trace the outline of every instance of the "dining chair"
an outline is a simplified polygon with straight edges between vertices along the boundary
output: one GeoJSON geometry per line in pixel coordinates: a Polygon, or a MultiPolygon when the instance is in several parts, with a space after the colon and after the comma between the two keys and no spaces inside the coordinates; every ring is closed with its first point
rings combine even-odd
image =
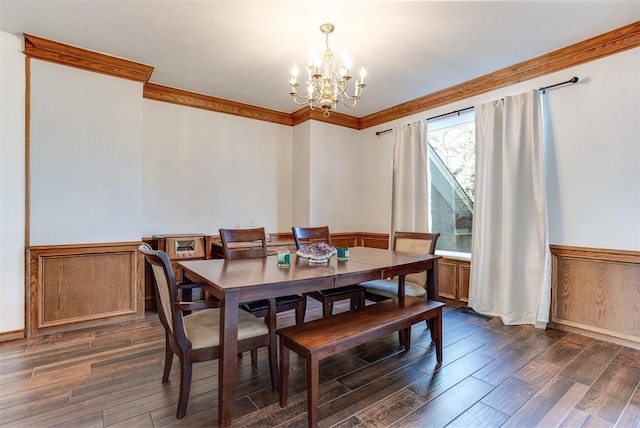
{"type": "MultiPolygon", "coordinates": [[[[179,301],[179,293],[173,269],[169,258],[165,252],[152,249],[148,244],[143,244],[138,248],[152,268],[159,318],[165,330],[165,358],[162,382],[168,383],[174,355],[178,357],[180,364],[180,388],[176,416],[179,420],[185,416],[190,392],[192,376],[192,364],[194,363],[218,359],[221,352],[219,344],[220,320],[220,308],[208,308],[202,309],[206,302],[195,303],[179,301]],[[183,310],[193,310],[191,314],[185,315],[183,310]]],[[[268,347],[269,363],[272,387],[276,389],[277,367],[276,344],[271,342],[270,328],[266,323],[253,315],[244,311],[239,311],[238,320],[238,352],[252,351],[264,346],[268,347]]]]}
{"type": "MultiPolygon", "coordinates": [[[[434,254],[440,233],[402,232],[395,232],[393,240],[393,250],[403,252],[425,254],[434,254]]],[[[398,278],[377,279],[360,283],[366,290],[366,298],[375,302],[388,299],[393,298],[398,296],[398,278]]],[[[436,300],[438,296],[427,296],[427,276],[426,271],[418,273],[405,275],[405,295],[409,296],[422,297],[436,300]]]]}
{"type": "MultiPolygon", "coordinates": [[[[322,303],[323,317],[331,316],[334,302],[349,299],[350,301],[350,310],[361,308],[365,305],[365,288],[359,285],[349,285],[340,287],[306,293],[303,297],[304,312],[306,313],[306,295],[322,303]]],[[[328,226],[320,226],[316,227],[292,227],[296,248],[300,249],[310,244],[318,242],[324,242],[331,246],[331,238],[328,226]]]]}
{"type": "MultiPolygon", "coordinates": [[[[228,259],[235,259],[261,257],[267,257],[266,235],[264,228],[236,229],[225,229],[221,228],[219,231],[225,257],[228,259]]],[[[303,296],[295,295],[276,297],[276,313],[279,313],[290,310],[295,310],[295,316],[296,324],[302,323],[304,316],[303,296]]],[[[268,300],[258,300],[241,304],[241,308],[250,313],[258,317],[266,316],[268,308],[268,300]]]]}
{"type": "MultiPolygon", "coordinates": [[[[392,249],[396,251],[411,253],[428,254],[435,254],[436,246],[440,233],[404,232],[395,231],[394,236],[392,249]]],[[[398,296],[398,277],[382,279],[367,281],[359,284],[366,289],[365,295],[367,300],[377,302],[393,298],[398,296]]],[[[427,296],[427,274],[425,270],[424,272],[405,275],[405,295],[409,296],[422,297],[426,299],[436,300],[438,296],[427,296]]],[[[399,334],[399,342],[404,344],[404,340],[401,330],[399,334]]],[[[430,321],[426,321],[428,327],[430,321]]]]}

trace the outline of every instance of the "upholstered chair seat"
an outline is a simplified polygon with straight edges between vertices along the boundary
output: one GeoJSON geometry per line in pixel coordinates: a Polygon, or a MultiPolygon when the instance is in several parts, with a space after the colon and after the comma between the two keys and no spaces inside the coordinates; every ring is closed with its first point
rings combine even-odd
{"type": "MultiPolygon", "coordinates": [[[[364,282],[360,284],[366,288],[367,292],[383,297],[390,298],[398,297],[398,277],[390,279],[381,279],[364,282]]],[[[425,286],[414,282],[410,282],[405,279],[405,296],[425,297],[427,293],[425,286]]]]}
{"type": "MultiPolygon", "coordinates": [[[[185,332],[188,339],[191,343],[193,349],[200,349],[219,345],[220,317],[220,308],[214,308],[195,312],[189,315],[184,316],[183,320],[185,332]]],[[[244,311],[239,311],[238,316],[238,341],[268,334],[268,327],[264,321],[244,311]]]]}

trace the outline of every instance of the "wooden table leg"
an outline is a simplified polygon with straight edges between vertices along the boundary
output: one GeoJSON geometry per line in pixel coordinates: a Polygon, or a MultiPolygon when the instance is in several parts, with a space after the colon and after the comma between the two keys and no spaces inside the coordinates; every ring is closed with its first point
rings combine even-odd
{"type": "MultiPolygon", "coordinates": [[[[427,298],[431,300],[438,300],[438,261],[436,258],[433,262],[433,267],[427,270],[427,298]]],[[[437,339],[435,329],[435,319],[431,319],[427,321],[431,334],[432,342],[437,343],[437,339]]]]}
{"type": "Polygon", "coordinates": [[[405,279],[406,275],[400,275],[398,278],[398,296],[400,306],[404,305],[405,301],[405,279]]]}
{"type": "MultiPolygon", "coordinates": [[[[403,307],[405,300],[405,275],[399,275],[398,278],[398,297],[399,305],[403,307]]],[[[399,330],[398,334],[400,345],[405,347],[405,351],[409,350],[406,345],[407,345],[407,331],[411,332],[410,329],[399,330]]]]}
{"type": "Polygon", "coordinates": [[[439,296],[438,295],[438,260],[434,258],[432,268],[427,269],[427,298],[430,300],[438,300],[439,296]]]}
{"type": "Polygon", "coordinates": [[[233,416],[233,407],[235,396],[237,368],[237,353],[238,345],[237,341],[239,298],[237,292],[230,291],[226,293],[221,301],[220,340],[220,347],[218,391],[218,425],[221,427],[230,427],[233,416]]]}
{"type": "MultiPolygon", "coordinates": [[[[276,298],[269,298],[268,301],[269,308],[267,312],[266,318],[266,322],[269,330],[271,349],[277,349],[276,320],[276,298]]],[[[276,370],[271,370],[271,377],[272,385],[273,389],[278,389],[280,382],[280,378],[277,361],[278,360],[274,361],[276,370]]],[[[273,355],[277,358],[277,355],[274,351],[273,355]]],[[[272,366],[270,360],[270,368],[272,366]]],[[[272,358],[270,354],[270,359],[272,358]]]]}

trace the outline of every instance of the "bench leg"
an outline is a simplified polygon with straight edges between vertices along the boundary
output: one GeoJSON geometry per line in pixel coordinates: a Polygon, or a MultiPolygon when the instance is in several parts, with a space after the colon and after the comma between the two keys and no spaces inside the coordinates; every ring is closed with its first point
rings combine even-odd
{"type": "Polygon", "coordinates": [[[289,361],[290,353],[289,349],[284,346],[284,340],[281,336],[279,345],[280,355],[280,384],[279,393],[280,403],[281,407],[286,407],[288,398],[289,361]]]}
{"type": "Polygon", "coordinates": [[[426,321],[428,322],[432,340],[435,344],[436,348],[437,363],[442,363],[443,359],[442,327],[442,308],[438,308],[436,316],[426,321]]]}
{"type": "Polygon", "coordinates": [[[404,342],[405,352],[409,351],[411,347],[411,327],[410,327],[403,330],[403,336],[404,342]]]}
{"type": "Polygon", "coordinates": [[[313,428],[317,427],[318,417],[317,413],[318,411],[319,379],[319,361],[316,356],[311,356],[307,361],[307,396],[308,418],[308,427],[313,428]]]}

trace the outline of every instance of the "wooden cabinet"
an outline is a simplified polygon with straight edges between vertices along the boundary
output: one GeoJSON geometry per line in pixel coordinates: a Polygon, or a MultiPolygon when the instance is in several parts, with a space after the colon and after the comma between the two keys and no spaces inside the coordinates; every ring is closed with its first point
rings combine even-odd
{"type": "Polygon", "coordinates": [[[438,263],[438,279],[439,291],[438,289],[439,298],[449,300],[453,300],[460,304],[466,305],[468,301],[469,291],[470,261],[442,257],[438,263]]]}

